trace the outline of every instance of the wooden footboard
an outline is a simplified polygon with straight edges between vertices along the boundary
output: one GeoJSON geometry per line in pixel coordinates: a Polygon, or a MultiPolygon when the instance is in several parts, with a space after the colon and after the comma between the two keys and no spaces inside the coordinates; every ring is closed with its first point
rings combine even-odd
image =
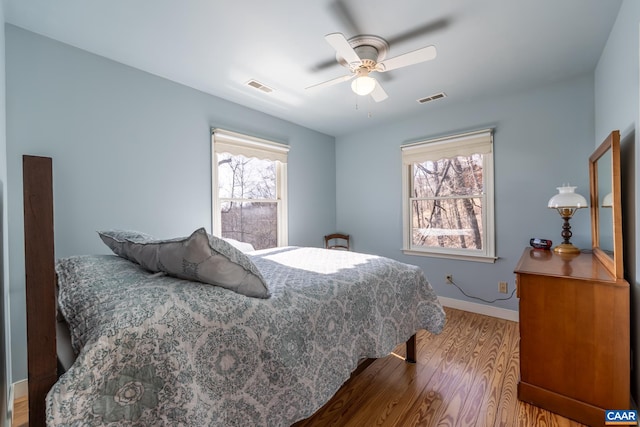
{"type": "Polygon", "coordinates": [[[45,396],[57,379],[57,365],[55,319],[56,314],[55,293],[55,270],[53,208],[52,163],[51,158],[28,156],[23,156],[24,235],[25,257],[25,280],[27,312],[28,391],[29,415],[29,427],[45,426],[45,396]]]}

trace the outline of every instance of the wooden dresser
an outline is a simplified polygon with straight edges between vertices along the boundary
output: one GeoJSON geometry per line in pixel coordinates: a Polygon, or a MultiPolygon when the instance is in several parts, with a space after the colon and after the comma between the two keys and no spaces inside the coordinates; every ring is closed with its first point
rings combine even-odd
{"type": "Polygon", "coordinates": [[[574,255],[559,255],[551,251],[526,248],[515,270],[519,305],[520,349],[520,381],[518,385],[518,399],[525,401],[588,425],[604,426],[604,411],[608,409],[630,409],[630,325],[629,286],[626,281],[614,278],[591,252],[574,255]]]}

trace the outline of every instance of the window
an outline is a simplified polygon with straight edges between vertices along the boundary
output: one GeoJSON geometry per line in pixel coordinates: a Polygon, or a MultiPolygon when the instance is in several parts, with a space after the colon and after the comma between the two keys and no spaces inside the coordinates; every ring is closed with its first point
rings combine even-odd
{"type": "Polygon", "coordinates": [[[402,146],[403,174],[403,206],[404,252],[409,254],[464,259],[488,262],[495,262],[493,199],[493,137],[490,129],[409,144],[402,146]]]}
{"type": "Polygon", "coordinates": [[[213,233],[218,236],[250,243],[257,249],[288,245],[287,228],[286,169],[289,146],[220,129],[214,129],[212,133],[212,167],[213,233]]]}

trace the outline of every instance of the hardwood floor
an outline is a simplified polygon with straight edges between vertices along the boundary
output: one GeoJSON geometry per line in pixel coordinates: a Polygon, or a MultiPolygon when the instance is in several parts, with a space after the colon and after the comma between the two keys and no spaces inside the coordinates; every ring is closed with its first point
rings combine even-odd
{"type": "MultiPolygon", "coordinates": [[[[519,366],[519,336],[517,323],[458,310],[446,308],[448,320],[442,335],[433,335],[421,330],[417,338],[417,364],[404,363],[404,345],[400,346],[395,353],[373,363],[357,376],[348,381],[328,403],[310,418],[297,423],[294,427],[343,426],[474,426],[480,427],[501,426],[509,427],[518,426],[579,427],[583,425],[517,400],[517,386],[519,366]]],[[[28,427],[26,399],[14,404],[14,427],[28,427]]]]}
{"type": "Polygon", "coordinates": [[[436,336],[422,330],[417,337],[417,364],[404,363],[404,345],[398,347],[393,355],[377,360],[357,376],[346,382],[333,398],[310,418],[295,424],[295,427],[326,426],[506,426],[541,426],[578,427],[583,425],[517,400],[517,383],[519,375],[519,332],[517,323],[458,310],[446,308],[448,320],[443,333],[436,336]]]}
{"type": "Polygon", "coordinates": [[[15,400],[14,403],[12,421],[12,427],[28,427],[28,401],[26,397],[22,397],[15,400]]]}

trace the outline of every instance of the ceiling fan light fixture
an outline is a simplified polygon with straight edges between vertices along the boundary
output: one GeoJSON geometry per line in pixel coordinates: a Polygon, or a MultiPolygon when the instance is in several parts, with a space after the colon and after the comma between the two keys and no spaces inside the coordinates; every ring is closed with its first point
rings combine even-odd
{"type": "Polygon", "coordinates": [[[375,88],[376,82],[374,78],[367,76],[359,76],[352,82],[351,87],[353,91],[357,94],[361,96],[365,96],[370,94],[375,88]]]}

